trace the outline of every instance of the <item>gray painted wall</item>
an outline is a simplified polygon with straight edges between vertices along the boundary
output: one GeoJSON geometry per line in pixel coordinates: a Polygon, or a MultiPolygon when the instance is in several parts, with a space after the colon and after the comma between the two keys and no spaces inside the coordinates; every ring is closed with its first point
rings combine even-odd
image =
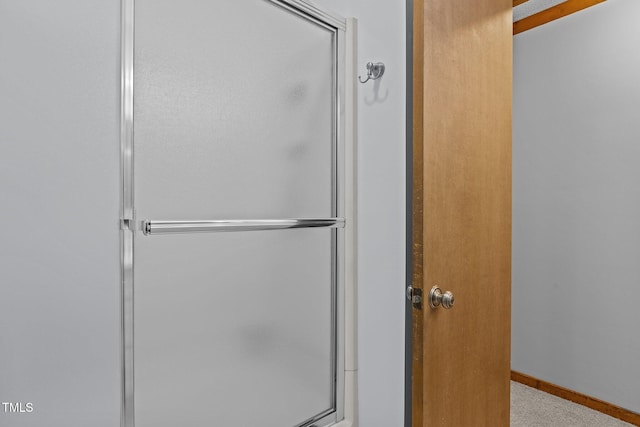
{"type": "MultiPolygon", "coordinates": [[[[118,209],[119,205],[119,1],[73,0],[30,0],[18,1],[0,0],[0,194],[3,200],[0,218],[5,227],[0,246],[0,402],[34,402],[33,414],[6,415],[0,405],[0,425],[64,427],[113,427],[119,425],[120,378],[118,209]]],[[[361,70],[369,60],[384,61],[388,68],[382,81],[360,86],[359,105],[359,312],[360,424],[367,427],[401,426],[403,422],[405,201],[405,2],[398,0],[373,4],[364,0],[317,0],[321,4],[345,16],[359,17],[359,62],[361,70]]]]}
{"type": "Polygon", "coordinates": [[[640,25],[640,3],[636,0],[612,0],[516,36],[514,46],[513,234],[513,324],[512,369],[640,412],[640,309],[640,86],[640,25]]]}
{"type": "Polygon", "coordinates": [[[119,363],[120,341],[118,212],[119,206],[119,2],[91,0],[30,0],[18,1],[0,0],[0,222],[3,226],[0,242],[0,402],[33,402],[33,413],[9,414],[0,405],[0,425],[15,427],[113,427],[119,424],[119,363]]]}
{"type": "Polygon", "coordinates": [[[358,17],[358,55],[359,73],[366,75],[365,63],[381,61],[386,64],[386,71],[381,80],[358,86],[358,200],[359,326],[359,393],[360,425],[364,427],[401,427],[404,422],[404,350],[405,216],[405,161],[405,114],[406,69],[405,43],[405,0],[373,2],[369,0],[314,0],[344,16],[358,17]]]}

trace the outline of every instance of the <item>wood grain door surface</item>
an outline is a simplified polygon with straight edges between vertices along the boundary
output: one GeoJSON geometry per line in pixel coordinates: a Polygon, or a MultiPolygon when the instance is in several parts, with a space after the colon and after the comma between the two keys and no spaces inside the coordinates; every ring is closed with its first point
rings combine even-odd
{"type": "Polygon", "coordinates": [[[512,0],[415,0],[414,5],[414,94],[413,117],[414,144],[413,161],[413,287],[423,289],[423,304],[413,310],[413,336],[412,427],[467,426],[507,427],[509,422],[511,244],[511,174],[512,0]],[[455,303],[452,309],[430,308],[427,300],[429,291],[435,284],[454,293],[455,303]]]}

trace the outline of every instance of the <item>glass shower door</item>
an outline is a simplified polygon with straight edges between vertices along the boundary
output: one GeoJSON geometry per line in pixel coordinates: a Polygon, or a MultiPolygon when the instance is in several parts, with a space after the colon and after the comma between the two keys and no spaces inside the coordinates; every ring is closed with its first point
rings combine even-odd
{"type": "Polygon", "coordinates": [[[340,371],[337,294],[341,286],[343,218],[341,196],[339,93],[339,26],[303,3],[270,1],[136,0],[124,14],[134,18],[126,41],[132,43],[124,81],[133,83],[123,102],[130,102],[129,132],[123,144],[124,184],[125,423],[126,427],[199,426],[322,426],[336,420],[340,371]]]}

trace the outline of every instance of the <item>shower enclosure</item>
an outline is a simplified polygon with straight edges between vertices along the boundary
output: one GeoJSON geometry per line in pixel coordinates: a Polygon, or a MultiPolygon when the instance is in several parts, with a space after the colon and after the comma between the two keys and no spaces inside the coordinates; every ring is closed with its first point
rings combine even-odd
{"type": "Polygon", "coordinates": [[[122,249],[124,376],[123,426],[127,427],[208,426],[323,427],[343,419],[345,369],[344,354],[345,226],[345,159],[344,106],[345,22],[302,1],[252,0],[123,0],[122,119],[122,249]]]}

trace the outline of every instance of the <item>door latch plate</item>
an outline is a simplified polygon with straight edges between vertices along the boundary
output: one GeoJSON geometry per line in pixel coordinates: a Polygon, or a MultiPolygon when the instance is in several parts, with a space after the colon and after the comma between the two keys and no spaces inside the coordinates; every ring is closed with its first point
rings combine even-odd
{"type": "Polygon", "coordinates": [[[411,287],[413,286],[409,286],[406,291],[407,299],[412,302],[413,307],[418,309],[421,308],[422,300],[422,289],[416,288],[411,287]]]}

